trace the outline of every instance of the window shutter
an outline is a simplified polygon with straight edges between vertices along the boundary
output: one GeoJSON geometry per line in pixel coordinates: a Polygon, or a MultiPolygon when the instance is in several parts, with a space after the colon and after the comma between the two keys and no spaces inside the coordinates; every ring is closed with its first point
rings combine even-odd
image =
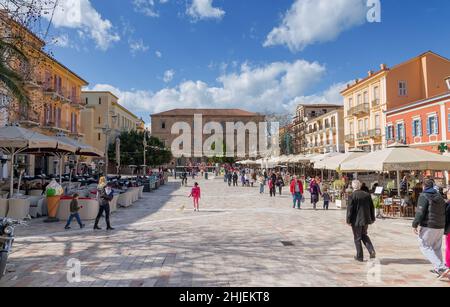
{"type": "Polygon", "coordinates": [[[447,128],[450,133],[450,112],[448,115],[448,128],[447,128]]]}
{"type": "Polygon", "coordinates": [[[437,116],[434,117],[435,123],[435,129],[434,134],[438,135],[439,133],[439,117],[437,116]]]}
{"type": "Polygon", "coordinates": [[[427,121],[427,135],[431,135],[432,134],[431,131],[431,122],[432,118],[428,118],[427,121]]]}
{"type": "Polygon", "coordinates": [[[423,135],[422,122],[421,118],[418,122],[419,130],[419,132],[418,136],[422,137],[423,135]]]}
{"type": "Polygon", "coordinates": [[[418,136],[416,134],[416,127],[419,127],[416,125],[417,121],[413,121],[412,124],[412,136],[414,137],[418,136]]]}
{"type": "Polygon", "coordinates": [[[403,128],[403,139],[406,143],[406,124],[402,124],[403,128]]]}

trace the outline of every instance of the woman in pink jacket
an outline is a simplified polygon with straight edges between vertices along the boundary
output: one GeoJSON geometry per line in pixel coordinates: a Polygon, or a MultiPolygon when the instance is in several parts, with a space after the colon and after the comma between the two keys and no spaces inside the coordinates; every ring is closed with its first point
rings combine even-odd
{"type": "Polygon", "coordinates": [[[201,197],[201,190],[198,183],[195,183],[193,188],[192,189],[191,193],[189,197],[192,197],[194,202],[194,211],[199,211],[199,200],[201,197]]]}

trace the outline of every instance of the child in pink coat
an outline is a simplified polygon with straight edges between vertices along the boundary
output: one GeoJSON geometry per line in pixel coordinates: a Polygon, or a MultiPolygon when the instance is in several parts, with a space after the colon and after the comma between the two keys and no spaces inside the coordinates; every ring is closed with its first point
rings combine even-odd
{"type": "Polygon", "coordinates": [[[199,211],[199,200],[201,197],[201,190],[198,183],[195,183],[193,188],[192,189],[191,193],[189,197],[192,197],[194,202],[194,211],[199,211]]]}

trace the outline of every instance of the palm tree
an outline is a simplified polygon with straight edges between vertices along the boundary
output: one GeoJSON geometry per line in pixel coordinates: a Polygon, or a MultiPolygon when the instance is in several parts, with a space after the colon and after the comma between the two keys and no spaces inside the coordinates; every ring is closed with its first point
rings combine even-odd
{"type": "Polygon", "coordinates": [[[29,63],[28,57],[18,48],[13,44],[0,39],[0,82],[6,88],[7,92],[15,98],[18,102],[20,106],[28,105],[30,101],[29,97],[28,92],[25,87],[25,79],[24,75],[17,71],[12,68],[10,64],[10,59],[16,59],[23,65],[28,65],[29,63]]]}

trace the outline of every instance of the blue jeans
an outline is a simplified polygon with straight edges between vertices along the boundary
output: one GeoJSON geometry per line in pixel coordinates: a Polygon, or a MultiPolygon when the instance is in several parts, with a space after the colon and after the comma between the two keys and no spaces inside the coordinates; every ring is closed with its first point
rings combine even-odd
{"type": "Polygon", "coordinates": [[[83,224],[82,223],[79,213],[71,213],[71,214],[69,218],[65,227],[69,227],[73,219],[75,218],[80,226],[81,228],[83,224]]]}
{"type": "Polygon", "coordinates": [[[265,188],[265,184],[260,184],[260,194],[264,193],[265,188]]]}
{"type": "Polygon", "coordinates": [[[297,208],[300,208],[301,206],[302,194],[298,192],[297,192],[293,194],[293,197],[294,209],[297,205],[297,208]]]}

